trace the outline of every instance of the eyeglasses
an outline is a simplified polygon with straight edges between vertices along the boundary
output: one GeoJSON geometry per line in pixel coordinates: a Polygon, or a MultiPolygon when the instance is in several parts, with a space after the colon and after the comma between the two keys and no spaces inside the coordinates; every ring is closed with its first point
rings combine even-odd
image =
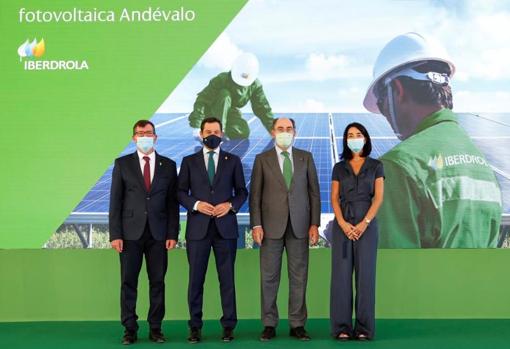
{"type": "Polygon", "coordinates": [[[135,135],[142,137],[144,136],[151,137],[155,135],[156,134],[152,131],[138,131],[134,133],[136,134],[135,135]]]}

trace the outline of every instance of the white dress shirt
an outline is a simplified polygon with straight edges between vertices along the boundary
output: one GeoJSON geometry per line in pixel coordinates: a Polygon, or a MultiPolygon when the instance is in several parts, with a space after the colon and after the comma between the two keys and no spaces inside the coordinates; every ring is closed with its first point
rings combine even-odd
{"type": "MultiPolygon", "coordinates": [[[[219,155],[220,151],[220,147],[215,148],[217,149],[212,150],[213,151],[214,151],[213,157],[215,166],[215,172],[216,174],[218,163],[219,155]]],[[[208,170],[209,158],[209,151],[211,151],[209,148],[203,147],[203,151],[205,164],[206,170],[208,170]]]]}
{"type": "MultiPolygon", "coordinates": [[[[282,154],[283,150],[279,147],[276,144],[275,147],[277,153],[278,161],[282,175],[283,173],[283,165],[285,157],[282,154]]],[[[286,150],[289,154],[289,156],[291,163],[292,169],[292,173],[294,171],[294,167],[292,153],[292,146],[291,146],[286,150]]]]}
{"type": "Polygon", "coordinates": [[[146,163],[143,157],[147,157],[147,155],[150,159],[149,161],[150,167],[150,180],[152,184],[152,182],[154,177],[156,157],[155,156],[155,151],[153,151],[149,154],[145,154],[137,150],[141,171],[143,176],[145,164],[146,163]]]}

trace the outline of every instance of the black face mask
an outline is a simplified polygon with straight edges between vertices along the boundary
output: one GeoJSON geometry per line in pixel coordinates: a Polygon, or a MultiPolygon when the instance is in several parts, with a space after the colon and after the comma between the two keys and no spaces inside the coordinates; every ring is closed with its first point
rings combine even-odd
{"type": "Polygon", "coordinates": [[[215,149],[219,146],[222,141],[222,138],[218,136],[214,135],[210,135],[204,138],[203,139],[203,144],[210,149],[215,149]]]}

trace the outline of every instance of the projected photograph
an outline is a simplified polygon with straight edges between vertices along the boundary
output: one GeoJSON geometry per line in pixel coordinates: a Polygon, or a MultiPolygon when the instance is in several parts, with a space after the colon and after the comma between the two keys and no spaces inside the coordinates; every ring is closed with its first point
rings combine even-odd
{"type": "MultiPolygon", "coordinates": [[[[299,2],[290,7],[275,1],[249,2],[232,22],[153,115],[125,115],[131,121],[148,118],[155,124],[158,137],[155,148],[158,153],[175,160],[179,169],[183,157],[201,150],[202,144],[197,132],[202,118],[214,115],[224,122],[225,137],[221,148],[241,157],[248,189],[255,156],[275,146],[270,134],[272,119],[278,117],[293,118],[296,123],[296,136],[293,146],[313,153],[319,177],[322,209],[319,247],[329,247],[335,219],[331,205],[331,178],[333,166],[341,159],[344,128],[351,122],[359,122],[367,128],[372,140],[372,157],[389,164],[402,163],[402,177],[385,178],[386,206],[377,219],[380,231],[379,248],[510,248],[510,135],[510,69],[508,65],[508,49],[502,45],[510,36],[487,18],[507,9],[492,5],[463,3],[454,6],[440,2],[391,2],[338,4],[334,1],[321,1],[311,18],[309,4],[299,2]],[[402,136],[395,121],[378,113],[368,111],[362,103],[374,76],[374,65],[382,48],[396,36],[411,32],[433,38],[443,47],[455,69],[448,82],[452,91],[453,110],[461,130],[467,137],[429,133],[423,146],[412,142],[419,129],[402,136]],[[248,86],[240,86],[235,75],[236,60],[247,55],[257,62],[256,79],[248,86]],[[483,214],[468,220],[461,215],[462,207],[455,205],[459,200],[475,203],[483,214]],[[455,179],[441,180],[440,171],[454,171],[457,165],[465,168],[455,179]],[[426,153],[428,145],[451,144],[451,137],[457,137],[454,150],[448,145],[433,154],[426,153]],[[265,16],[266,27],[260,28],[256,19],[265,16]],[[424,157],[418,170],[413,158],[424,157]],[[481,170],[492,177],[481,180],[481,170]],[[384,11],[390,5],[392,12],[384,11]]],[[[112,163],[49,240],[45,243],[45,248],[110,248],[108,237],[108,211],[113,159],[112,163]]],[[[238,213],[239,231],[238,248],[258,248],[251,238],[248,203],[238,213]]],[[[126,137],[126,146],[120,156],[136,152],[136,145],[129,139],[130,129],[119,129],[126,137]]],[[[178,247],[185,247],[184,234],[187,213],[181,206],[181,231],[178,247]]]]}

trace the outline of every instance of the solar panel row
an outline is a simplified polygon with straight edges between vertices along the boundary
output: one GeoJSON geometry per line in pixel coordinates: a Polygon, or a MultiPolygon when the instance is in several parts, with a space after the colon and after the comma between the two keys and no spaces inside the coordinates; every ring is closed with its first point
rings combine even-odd
{"type": "MultiPolygon", "coordinates": [[[[333,147],[330,140],[330,130],[328,114],[285,114],[286,117],[292,117],[296,122],[298,136],[295,143],[296,147],[312,152],[317,167],[321,190],[322,213],[331,213],[330,198],[330,178],[334,160],[332,156],[333,147]]],[[[502,188],[505,213],[510,213],[510,157],[507,152],[510,147],[509,129],[497,123],[468,114],[460,114],[459,121],[486,155],[489,162],[496,170],[498,179],[502,188]]],[[[201,146],[199,142],[193,139],[192,131],[188,125],[187,117],[181,114],[155,114],[151,120],[156,124],[158,136],[157,147],[158,152],[175,160],[179,166],[183,157],[199,150],[201,146]]],[[[373,138],[373,157],[377,158],[399,143],[385,119],[381,116],[370,114],[333,114],[333,130],[336,137],[337,150],[342,151],[342,135],[346,124],[355,121],[364,124],[373,138]]],[[[251,131],[249,139],[223,142],[222,148],[241,157],[243,163],[245,177],[248,185],[250,179],[252,165],[257,154],[273,146],[272,140],[259,121],[247,113],[246,118],[250,123],[251,131]]],[[[112,166],[110,166],[99,180],[76,207],[75,212],[108,212],[109,194],[112,166]]],[[[131,142],[120,155],[128,154],[135,151],[135,147],[131,142]]],[[[504,115],[499,114],[492,116],[496,120],[503,119],[504,115]]],[[[240,212],[248,212],[246,203],[240,212]]]]}

